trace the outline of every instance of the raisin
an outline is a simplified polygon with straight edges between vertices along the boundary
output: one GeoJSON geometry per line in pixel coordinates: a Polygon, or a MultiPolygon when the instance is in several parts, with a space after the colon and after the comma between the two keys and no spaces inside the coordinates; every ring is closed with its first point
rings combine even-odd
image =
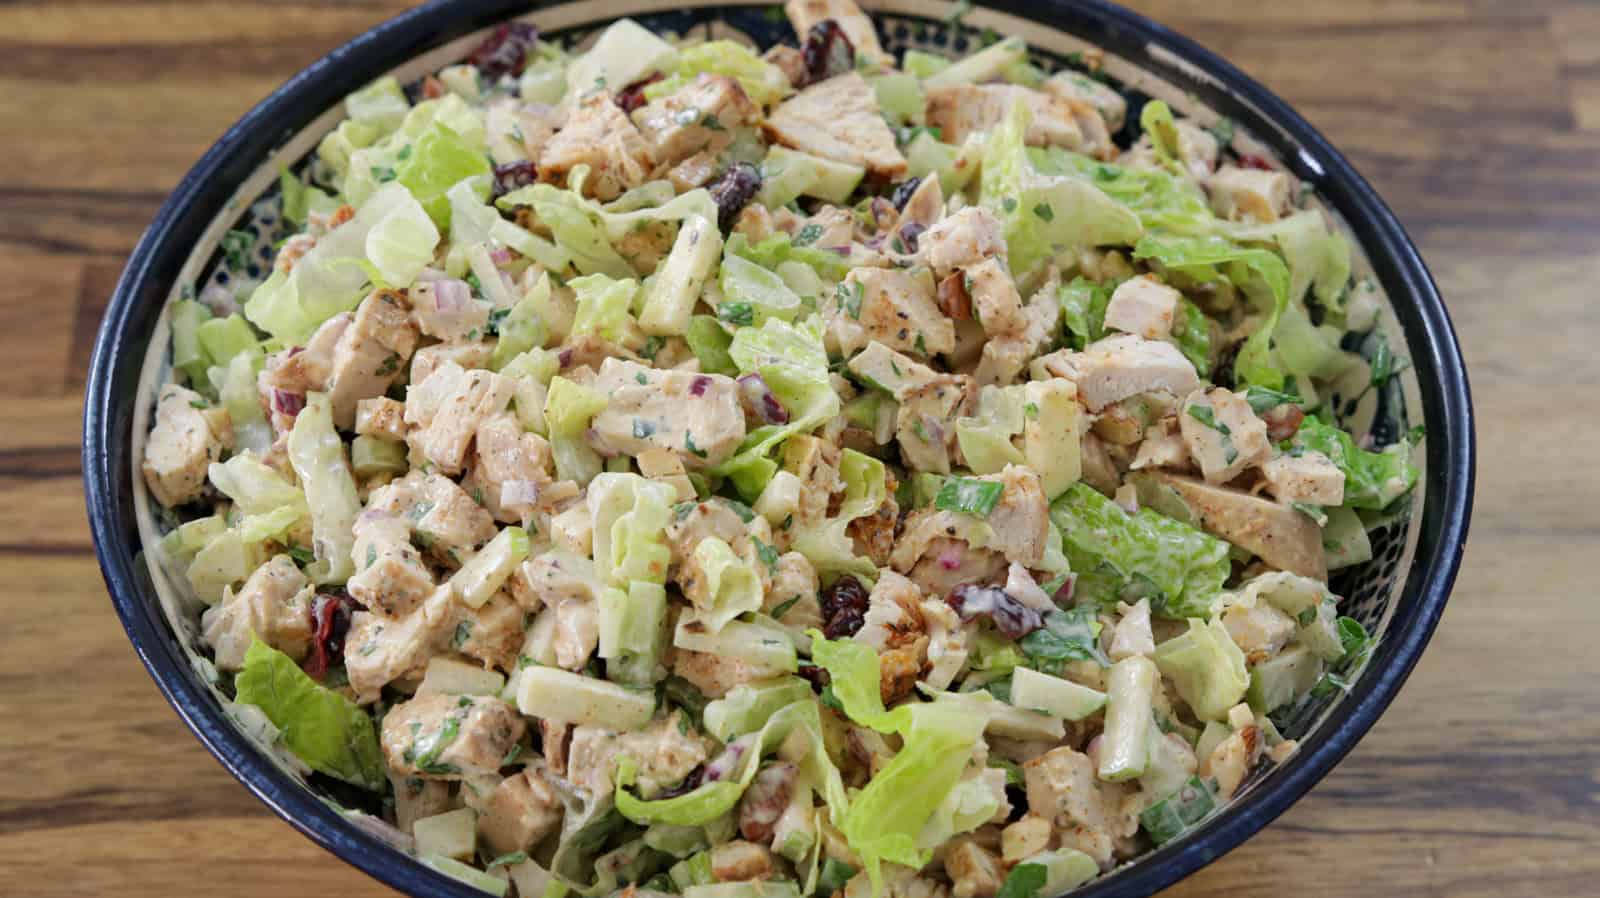
{"type": "Polygon", "coordinates": [[[964,584],[954,588],[947,598],[947,603],[959,614],[963,621],[969,622],[981,616],[989,617],[998,632],[1010,639],[1018,639],[1043,626],[1043,619],[1039,612],[1022,604],[1001,588],[964,584]]]}
{"type": "Polygon", "coordinates": [[[831,618],[842,609],[851,608],[864,614],[868,607],[869,595],[858,579],[850,575],[842,575],[832,584],[821,591],[820,596],[821,611],[824,618],[831,618]]]}
{"type": "Polygon", "coordinates": [[[818,22],[809,30],[801,49],[805,66],[806,84],[812,84],[855,70],[855,48],[837,21],[830,18],[818,22]]]}
{"type": "Polygon", "coordinates": [[[626,114],[630,114],[647,103],[647,99],[644,95],[644,88],[648,85],[664,79],[664,74],[657,72],[631,83],[618,92],[614,99],[615,104],[626,114]]]}
{"type": "Polygon", "coordinates": [[[800,663],[796,674],[810,683],[814,692],[820,694],[824,688],[831,684],[831,679],[826,669],[814,664],[800,663]]]}
{"type": "Polygon", "coordinates": [[[911,198],[920,187],[923,179],[919,177],[912,177],[895,185],[890,199],[896,210],[903,212],[911,198]]]}
{"type": "Polygon", "coordinates": [[[538,28],[526,22],[515,21],[500,24],[465,60],[475,66],[488,81],[493,82],[506,75],[520,76],[526,68],[528,56],[538,37],[538,28]]]}
{"type": "Polygon", "coordinates": [[[729,166],[707,187],[718,208],[718,227],[725,233],[730,231],[740,212],[754,197],[761,187],[762,179],[759,169],[754,164],[739,162],[729,166]]]}
{"type": "Polygon", "coordinates": [[[839,639],[851,637],[861,629],[864,624],[864,613],[854,608],[840,608],[836,613],[827,620],[823,632],[828,639],[839,639]]]}
{"type": "Polygon", "coordinates": [[[496,199],[517,189],[531,185],[537,182],[538,171],[534,161],[520,161],[495,166],[492,199],[496,199]]]}

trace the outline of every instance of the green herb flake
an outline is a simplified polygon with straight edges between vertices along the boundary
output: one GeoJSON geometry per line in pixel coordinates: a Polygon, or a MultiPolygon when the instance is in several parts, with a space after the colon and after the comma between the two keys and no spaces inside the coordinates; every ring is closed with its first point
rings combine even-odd
{"type": "Polygon", "coordinates": [[[769,615],[776,620],[781,620],[784,614],[788,612],[795,604],[799,602],[802,596],[797,594],[785,600],[772,608],[769,615]]]}
{"type": "Polygon", "coordinates": [[[726,323],[736,326],[744,326],[754,324],[754,308],[749,302],[723,302],[718,306],[717,313],[718,319],[726,323]]]}
{"type": "Polygon", "coordinates": [[[382,166],[372,166],[370,170],[371,176],[377,181],[381,183],[395,180],[396,176],[396,172],[392,167],[382,166]]]}
{"type": "Polygon", "coordinates": [[[952,476],[944,481],[935,499],[935,507],[940,510],[953,511],[978,516],[985,516],[992,512],[1000,499],[1004,487],[999,482],[952,476]]]}
{"type": "Polygon", "coordinates": [[[643,418],[635,417],[632,422],[632,434],[635,439],[646,439],[657,433],[657,427],[655,423],[643,418]]]}
{"type": "Polygon", "coordinates": [[[770,575],[776,575],[779,557],[779,553],[775,547],[762,541],[759,537],[752,536],[757,556],[767,568],[770,575]]]}
{"type": "Polygon", "coordinates": [[[823,235],[822,225],[811,223],[802,227],[792,240],[792,246],[797,247],[803,247],[812,245],[823,235]]]}
{"type": "Polygon", "coordinates": [[[692,432],[685,430],[685,450],[699,458],[707,458],[707,452],[696,446],[693,440],[692,432]]]}
{"type": "Polygon", "coordinates": [[[862,284],[858,282],[850,283],[841,282],[836,291],[837,298],[841,306],[849,317],[854,320],[859,320],[860,316],[864,293],[862,284]]]}
{"type": "Polygon", "coordinates": [[[1012,197],[1007,197],[1002,200],[1002,206],[1005,212],[1010,213],[1015,212],[1018,206],[1018,201],[1012,197]]]}
{"type": "Polygon", "coordinates": [[[1032,209],[1034,215],[1043,221],[1048,222],[1053,221],[1054,216],[1053,209],[1048,203],[1041,202],[1032,209]]]}

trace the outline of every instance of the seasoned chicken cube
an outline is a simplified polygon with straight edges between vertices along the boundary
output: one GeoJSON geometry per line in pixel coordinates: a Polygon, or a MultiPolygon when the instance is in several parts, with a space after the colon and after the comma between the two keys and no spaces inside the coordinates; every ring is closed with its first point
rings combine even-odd
{"type": "Polygon", "coordinates": [[[784,8],[797,36],[803,41],[814,26],[827,19],[833,19],[849,39],[859,58],[876,61],[889,59],[881,48],[873,22],[853,0],[787,0],[784,8]]]}
{"type": "Polygon", "coordinates": [[[914,641],[925,632],[925,622],[921,609],[922,595],[915,583],[898,573],[888,570],[880,572],[880,577],[868,597],[868,606],[862,625],[853,638],[880,651],[901,646],[914,641]]]}
{"type": "Polygon", "coordinates": [[[393,442],[403,441],[405,437],[404,403],[385,396],[364,398],[357,403],[355,425],[355,432],[359,435],[369,436],[393,442]]]}
{"type": "Polygon", "coordinates": [[[446,585],[438,588],[419,606],[403,617],[392,619],[366,611],[354,611],[346,638],[345,664],[351,687],[359,702],[366,703],[379,699],[383,686],[412,674],[419,674],[444,640],[444,630],[453,600],[451,589],[446,585]]]}
{"type": "Polygon", "coordinates": [[[1107,337],[1089,345],[1081,352],[1061,350],[1035,360],[1033,366],[1035,380],[1059,375],[1075,382],[1080,398],[1091,412],[1099,412],[1108,405],[1141,393],[1159,390],[1176,395],[1186,395],[1199,387],[1200,381],[1193,364],[1172,344],[1125,334],[1107,337]]]}
{"type": "Polygon", "coordinates": [[[587,557],[555,551],[539,554],[525,561],[520,570],[528,585],[528,591],[546,606],[555,607],[564,601],[571,600],[591,604],[598,600],[598,585],[592,561],[587,557]]]}
{"type": "Polygon", "coordinates": [[[455,482],[439,474],[429,474],[420,479],[420,501],[408,511],[408,518],[414,521],[415,541],[439,561],[457,564],[465,560],[464,550],[475,548],[492,538],[497,533],[493,517],[455,482]]]}
{"type": "Polygon", "coordinates": [[[449,784],[438,780],[425,780],[418,777],[404,776],[389,772],[388,776],[394,789],[395,805],[395,826],[406,834],[412,834],[415,821],[447,812],[451,809],[449,784]]]}
{"type": "Polygon", "coordinates": [[[277,555],[254,571],[235,594],[225,587],[222,601],[204,612],[201,621],[204,640],[214,649],[214,663],[221,670],[237,670],[242,667],[246,652],[255,637],[299,662],[306,655],[313,635],[310,610],[316,590],[288,555],[277,555]]]}
{"type": "Polygon", "coordinates": [[[971,377],[963,375],[940,375],[932,382],[906,390],[896,411],[896,430],[904,463],[912,470],[948,474],[951,469],[951,454],[957,448],[955,419],[969,414],[977,395],[977,386],[971,377]]]}
{"type": "Polygon", "coordinates": [[[974,583],[995,583],[1004,580],[1007,564],[1006,559],[999,552],[986,548],[974,548],[966,541],[974,518],[954,512],[923,508],[912,512],[907,518],[901,537],[890,558],[893,569],[906,575],[924,594],[942,596],[958,585],[974,583]]]}
{"type": "Polygon", "coordinates": [[[1284,612],[1263,601],[1257,601],[1249,604],[1233,604],[1224,610],[1221,619],[1232,640],[1245,655],[1250,664],[1260,663],[1278,654],[1295,633],[1296,621],[1284,612]]]}
{"type": "Polygon", "coordinates": [[[696,188],[704,186],[711,182],[718,173],[717,157],[707,152],[702,151],[694,154],[677,163],[668,170],[666,178],[680,194],[696,188]]]}
{"type": "Polygon", "coordinates": [[[1134,459],[1130,465],[1130,470],[1141,470],[1148,467],[1182,469],[1189,466],[1189,453],[1175,419],[1165,419],[1146,428],[1134,459]]]}
{"type": "Polygon", "coordinates": [[[552,481],[553,462],[549,442],[537,434],[525,431],[516,415],[504,411],[485,419],[478,429],[475,444],[474,484],[482,490],[486,508],[497,520],[507,523],[518,523],[531,515],[537,506],[539,489],[552,481]]]}
{"type": "Polygon", "coordinates": [[[381,742],[391,771],[425,778],[455,780],[497,772],[511,747],[521,739],[526,729],[526,722],[513,706],[497,698],[482,696],[432,694],[415,698],[392,707],[383,720],[381,742]]]}
{"type": "Polygon", "coordinates": [[[468,371],[451,362],[446,362],[424,381],[408,390],[405,418],[411,428],[407,439],[410,447],[446,474],[454,476],[461,473],[468,447],[481,424],[490,417],[506,409],[515,392],[515,381],[484,370],[468,371]]]}
{"type": "Polygon", "coordinates": [[[1247,705],[1241,705],[1229,711],[1229,723],[1236,723],[1233,733],[1214,748],[1210,755],[1200,760],[1198,772],[1201,777],[1215,779],[1217,783],[1217,796],[1224,801],[1230,799],[1258,760],[1264,748],[1265,740],[1247,705]]]}
{"type": "Polygon", "coordinates": [[[710,864],[712,874],[716,882],[738,882],[763,880],[772,877],[778,870],[776,858],[770,850],[762,845],[742,840],[735,840],[718,844],[711,849],[710,864]]]}
{"type": "Polygon", "coordinates": [[[574,727],[567,752],[567,778],[598,797],[611,794],[617,762],[625,755],[637,764],[636,789],[643,798],[651,799],[667,788],[677,785],[710,756],[711,742],[681,718],[683,713],[676,710],[653,720],[645,729],[621,734],[595,726],[581,725],[574,727]]]}
{"type": "Polygon", "coordinates": [[[1243,395],[1221,388],[1214,388],[1207,392],[1195,391],[1186,398],[1178,421],[1184,441],[1206,480],[1212,483],[1223,483],[1231,480],[1247,468],[1259,464],[1269,458],[1272,448],[1267,436],[1265,423],[1257,416],[1243,395]]]}
{"type": "Polygon", "coordinates": [[[737,382],[726,376],[654,369],[626,360],[606,359],[593,386],[608,397],[608,406],[593,418],[588,442],[604,456],[636,455],[650,448],[667,448],[678,454],[687,468],[697,470],[720,463],[733,454],[745,435],[745,421],[739,401],[737,382]]]}
{"type": "Polygon", "coordinates": [[[350,430],[354,424],[358,400],[382,395],[401,375],[418,341],[418,330],[410,317],[410,306],[403,293],[392,290],[378,290],[368,296],[357,308],[351,323],[341,336],[335,348],[332,368],[328,380],[328,392],[334,422],[341,430],[350,430]]]}
{"type": "Polygon", "coordinates": [[[1343,504],[1345,475],[1325,454],[1312,450],[1305,450],[1298,455],[1282,454],[1265,462],[1260,466],[1268,491],[1281,502],[1302,502],[1316,505],[1333,506],[1343,504]]]}
{"type": "Polygon", "coordinates": [[[1326,554],[1321,541],[1321,530],[1314,520],[1288,505],[1261,498],[1239,490],[1230,489],[1159,471],[1156,476],[1163,485],[1171,488],[1184,503],[1202,529],[1256,555],[1270,567],[1320,580],[1327,580],[1326,554]]]}
{"type": "Polygon", "coordinates": [[[1126,117],[1127,101],[1120,92],[1108,85],[1075,71],[1065,70],[1049,78],[1041,85],[1041,89],[1048,94],[1088,104],[1099,113],[1109,132],[1121,131],[1126,117]]]}
{"type": "Polygon", "coordinates": [[[840,326],[859,323],[860,339],[847,338],[844,334],[855,329],[840,330],[840,348],[848,354],[875,340],[895,349],[925,358],[934,354],[951,352],[956,347],[954,322],[940,310],[935,293],[935,284],[928,272],[880,268],[856,268],[851,270],[836,292],[831,316],[840,326]]]}
{"type": "Polygon", "coordinates": [[[155,424],[147,440],[141,470],[152,496],[164,507],[171,508],[199,498],[203,490],[210,465],[220,459],[223,446],[222,436],[205,412],[208,403],[199,394],[173,383],[168,383],[161,389],[155,415],[155,424]]]}
{"type": "Polygon", "coordinates": [[[1009,864],[1015,864],[1022,860],[1033,856],[1047,849],[1053,836],[1053,826],[1049,819],[1030,812],[1004,828],[1001,834],[1002,859],[1009,864]]]}
{"type": "Polygon", "coordinates": [[[764,597],[763,612],[774,616],[784,626],[791,628],[821,627],[824,622],[821,617],[818,577],[812,563],[800,552],[788,552],[779,557],[764,597]]]}
{"type": "Polygon", "coordinates": [[[980,386],[1011,384],[1034,357],[1049,344],[1058,332],[1061,310],[1054,284],[1048,283],[1035,292],[1023,309],[1024,325],[1020,332],[985,342],[974,377],[980,386]]]}
{"type": "Polygon", "coordinates": [[[975,313],[987,334],[992,337],[1002,337],[1017,334],[1025,328],[1027,322],[1020,295],[1009,274],[996,259],[990,258],[965,268],[966,290],[972,300],[975,313]]]}
{"type": "Polygon", "coordinates": [[[492,595],[481,607],[473,608],[458,600],[450,604],[441,631],[449,634],[449,645],[452,650],[479,661],[487,667],[509,672],[515,670],[520,647],[525,639],[525,614],[521,606],[505,591],[492,595]]]}
{"type": "Polygon", "coordinates": [[[918,238],[918,245],[937,277],[944,279],[956,271],[992,258],[1004,258],[1007,250],[1000,221],[990,210],[980,206],[968,206],[938,221],[918,238]]]}
{"type": "Polygon", "coordinates": [[[941,139],[960,146],[971,134],[990,132],[1005,119],[1015,104],[1023,103],[1029,108],[1030,120],[1024,139],[1028,146],[1059,147],[1106,159],[1115,152],[1105,123],[1096,109],[1085,102],[1016,85],[998,84],[933,85],[926,89],[926,113],[928,125],[941,129],[941,139]]]}
{"type": "Polygon", "coordinates": [[[430,570],[411,541],[410,523],[379,508],[368,511],[358,518],[355,528],[355,541],[352,554],[356,572],[347,581],[348,593],[366,609],[389,618],[403,617],[420,605],[436,587],[430,570]]]}
{"type": "Polygon", "coordinates": [[[951,895],[955,898],[994,898],[1005,878],[1005,872],[999,858],[982,846],[971,836],[960,836],[947,843],[944,852],[944,866],[953,884],[951,895]]]}
{"type": "Polygon", "coordinates": [[[778,143],[824,158],[864,167],[872,174],[895,180],[907,170],[907,162],[896,147],[894,136],[882,116],[872,87],[855,71],[813,84],[780,104],[764,123],[768,135],[778,143]]]}
{"type": "Polygon", "coordinates": [[[565,809],[555,788],[535,769],[529,768],[501,781],[487,798],[477,821],[477,830],[480,840],[497,856],[518,852],[528,852],[559,827],[565,809]]]}
{"type": "Polygon", "coordinates": [[[838,472],[842,452],[839,447],[826,440],[806,434],[798,434],[785,441],[783,449],[782,469],[793,474],[802,482],[796,508],[799,522],[804,525],[819,523],[826,517],[833,495],[844,491],[844,484],[838,472]]]}
{"type": "Polygon", "coordinates": [[[1125,281],[1115,289],[1106,307],[1104,319],[1104,327],[1152,340],[1160,340],[1170,336],[1181,294],[1175,289],[1164,284],[1153,275],[1145,275],[1125,281]]]}
{"type": "Polygon", "coordinates": [[[468,370],[489,368],[494,348],[487,342],[460,342],[456,343],[440,343],[420,348],[414,353],[411,364],[409,381],[412,385],[421,384],[443,365],[448,362],[468,370]]]}
{"type": "Polygon", "coordinates": [[[564,669],[574,671],[582,670],[598,646],[599,630],[598,608],[596,602],[570,598],[554,603],[555,633],[553,644],[558,666],[564,669]]]}
{"type": "Polygon", "coordinates": [[[1224,166],[1205,182],[1212,210],[1220,217],[1236,221],[1275,222],[1289,210],[1292,190],[1289,175],[1281,171],[1239,167],[1230,164],[1224,166]]]}
{"type": "Polygon", "coordinates": [[[303,406],[305,393],[325,391],[332,370],[334,350],[354,317],[350,312],[342,312],[330,318],[317,328],[304,347],[293,347],[267,356],[263,369],[257,377],[257,388],[263,408],[268,410],[270,421],[276,433],[284,433],[292,428],[296,415],[303,406]]]}
{"type": "Polygon", "coordinates": [[[780,675],[786,671],[727,656],[678,648],[673,655],[672,672],[688,681],[708,698],[720,698],[737,686],[780,675]]]}
{"type": "Polygon", "coordinates": [[[1111,819],[1112,815],[1097,779],[1093,761],[1086,755],[1066,746],[1053,749],[1023,764],[1029,812],[1050,818],[1066,843],[1090,855],[1104,870],[1112,865],[1115,842],[1111,819]]]}
{"type": "Polygon", "coordinates": [[[465,341],[475,341],[486,334],[492,305],[484,301],[473,299],[461,281],[447,282],[442,290],[438,282],[424,281],[412,286],[408,292],[413,317],[423,334],[449,343],[465,341]]]}
{"type": "Polygon", "coordinates": [[[665,483],[673,487],[678,501],[689,501],[694,499],[696,494],[682,461],[673,451],[663,448],[652,448],[639,453],[635,458],[641,474],[648,479],[665,483]]]}
{"type": "Polygon", "coordinates": [[[701,73],[691,82],[669,95],[651,102],[635,111],[633,118],[656,163],[670,166],[703,151],[714,155],[723,151],[731,141],[734,130],[755,123],[760,117],[761,109],[749,99],[739,82],[729,76],[701,73]]]}
{"type": "Polygon", "coordinates": [[[985,546],[1002,553],[1010,561],[1034,569],[1043,559],[1049,532],[1048,503],[1043,492],[1038,474],[1030,468],[1009,464],[999,473],[977,479],[1001,483],[1003,488],[1000,499],[986,519],[993,532],[992,540],[985,546]]]}
{"type": "Polygon", "coordinates": [[[638,186],[648,180],[653,164],[648,144],[633,123],[615,102],[611,92],[602,90],[582,99],[570,115],[563,128],[548,140],[542,148],[537,165],[541,179],[565,184],[566,175],[578,164],[588,165],[591,171],[584,183],[585,193],[604,201],[614,199],[627,189],[638,186]]]}

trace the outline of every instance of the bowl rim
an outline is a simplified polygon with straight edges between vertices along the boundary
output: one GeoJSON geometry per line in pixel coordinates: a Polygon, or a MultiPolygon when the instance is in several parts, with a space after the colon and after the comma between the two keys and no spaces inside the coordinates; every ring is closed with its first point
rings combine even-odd
{"type": "MultiPolygon", "coordinates": [[[[181,179],[137,244],[112,295],[95,341],[85,390],[82,461],[87,511],[98,560],[114,606],[141,661],[176,713],[223,766],[272,810],[313,842],[389,886],[412,895],[480,896],[484,893],[400,852],[314,796],[259,751],[225,714],[191,668],[156,604],[140,597],[147,580],[132,509],[130,427],[145,342],[173,281],[200,231],[222,210],[235,186],[280,142],[342,99],[351,84],[362,83],[424,51],[511,17],[559,5],[545,0],[434,0],[376,25],[300,71],[241,117],[181,179]]],[[[1186,837],[1141,856],[1075,893],[1096,898],[1146,896],[1171,885],[1235,847],[1286,810],[1346,755],[1389,705],[1413,668],[1441,617],[1464,550],[1473,497],[1476,448],[1469,383],[1449,316],[1425,263],[1393,213],[1347,159],[1286,103],[1227,61],[1163,25],[1105,0],[988,0],[977,5],[1081,36],[1093,43],[1137,41],[1146,56],[1159,51],[1165,61],[1126,56],[1138,66],[1172,77],[1178,71],[1200,72],[1214,84],[1199,90],[1215,108],[1250,106],[1238,116],[1264,143],[1284,151],[1284,162],[1345,217],[1390,296],[1413,364],[1428,432],[1420,538],[1387,636],[1348,696],[1337,704],[1296,756],[1186,837]]]]}

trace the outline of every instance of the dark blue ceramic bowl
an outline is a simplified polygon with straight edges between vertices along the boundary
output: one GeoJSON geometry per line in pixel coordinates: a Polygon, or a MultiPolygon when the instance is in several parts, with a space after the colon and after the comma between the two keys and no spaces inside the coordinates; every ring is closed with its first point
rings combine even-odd
{"type": "MultiPolygon", "coordinates": [[[[1374,279],[1389,296],[1388,332],[1402,342],[1413,365],[1383,411],[1389,421],[1425,424],[1424,482],[1410,517],[1377,535],[1374,561],[1344,573],[1335,587],[1350,599],[1346,609],[1384,637],[1348,696],[1294,709],[1284,727],[1303,742],[1299,754],[1251,782],[1234,802],[1193,831],[1084,888],[1081,896],[1148,896],[1220,856],[1273,820],[1331,769],[1375,722],[1411,671],[1441,616],[1464,547],[1473,490],[1474,434],[1467,377],[1444,304],[1419,254],[1392,213],[1344,157],[1286,104],[1222,59],[1158,24],[1101,0],[1004,0],[983,5],[956,26],[943,21],[952,3],[870,2],[866,6],[886,10],[879,24],[886,48],[920,45],[959,54],[977,40],[983,26],[1026,36],[1044,67],[1080,64],[1085,47],[1103,48],[1110,73],[1137,85],[1132,102],[1153,91],[1227,116],[1302,180],[1314,186],[1325,206],[1344,219],[1374,279]]],[[[98,333],[85,401],[83,465],[89,516],[107,586],[136,651],[179,715],[226,768],[284,819],[323,847],[389,885],[413,895],[475,896],[483,894],[426,867],[330,808],[308,784],[273,761],[229,719],[193,662],[191,648],[164,611],[159,579],[141,552],[141,532],[153,532],[136,471],[139,424],[147,419],[168,338],[162,308],[181,283],[197,283],[208,271],[218,237],[266,187],[278,164],[308,150],[332,122],[326,114],[352,89],[398,67],[413,75],[464,55],[475,34],[511,16],[526,16],[555,37],[573,38],[626,14],[654,28],[682,33],[720,21],[765,44],[787,37],[788,27],[768,6],[709,6],[687,10],[648,0],[556,4],[509,0],[436,0],[370,30],[295,76],[236,123],[180,182],[131,256],[98,333]]]]}

